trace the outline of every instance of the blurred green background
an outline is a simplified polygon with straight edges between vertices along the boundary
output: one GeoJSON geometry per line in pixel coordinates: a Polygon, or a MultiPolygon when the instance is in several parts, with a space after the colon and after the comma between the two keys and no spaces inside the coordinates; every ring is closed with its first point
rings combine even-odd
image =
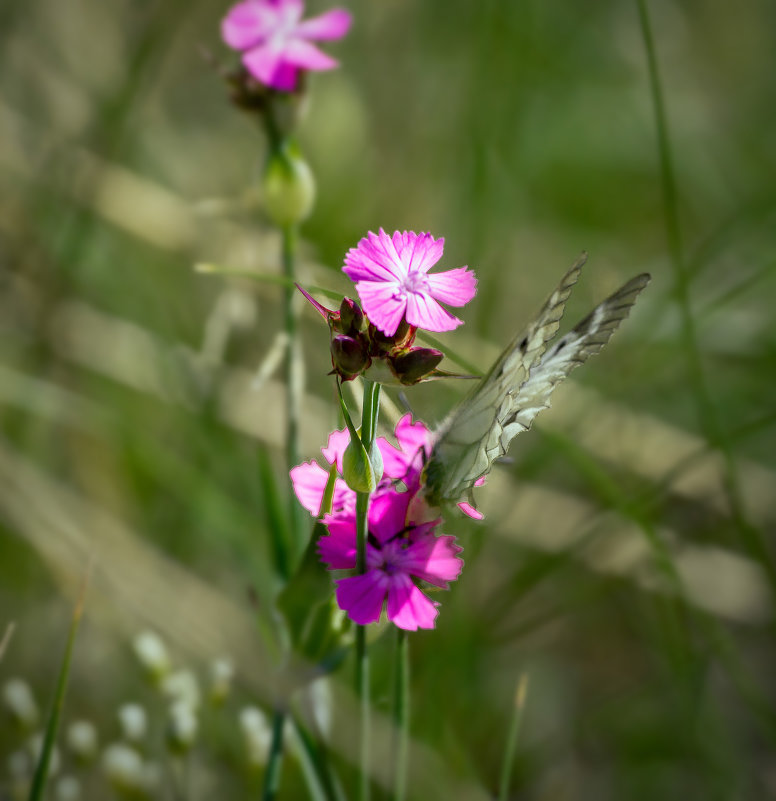
{"type": "MultiPolygon", "coordinates": [[[[451,513],[443,530],[461,537],[467,568],[442,603],[437,630],[412,636],[412,798],[492,798],[518,677],[527,671],[530,683],[512,789],[514,799],[761,799],[776,797],[774,616],[776,499],[776,47],[776,6],[768,1],[649,2],[670,133],[688,303],[671,259],[645,50],[635,2],[393,1],[350,5],[356,21],[346,40],[326,47],[342,61],[339,71],[313,76],[301,141],[318,181],[318,204],[303,230],[301,280],[347,292],[341,259],[370,228],[426,230],[447,240],[442,267],[472,266],[480,292],[445,343],[485,369],[583,248],[591,258],[566,314],[570,323],[637,271],[651,271],[654,280],[608,349],[574,376],[477,497],[487,521],[475,525],[451,513]]],[[[274,679],[255,617],[277,592],[269,535],[288,505],[282,442],[285,400],[277,356],[281,291],[265,282],[194,273],[196,262],[211,262],[269,275],[280,271],[279,241],[256,202],[265,143],[255,122],[230,107],[222,80],[201,53],[206,49],[227,66],[236,61],[219,42],[219,23],[228,3],[134,0],[6,0],[0,9],[0,628],[13,619],[18,626],[0,667],[0,682],[18,674],[30,681],[43,708],[51,694],[76,589],[92,554],[96,562],[64,718],[90,717],[106,743],[119,737],[116,706],[138,696],[164,716],[131,657],[130,638],[151,626],[169,641],[177,663],[204,673],[209,659],[229,655],[236,664],[239,690],[194,750],[198,773],[190,797],[257,798],[256,781],[243,767],[236,709],[252,699],[267,703],[274,679]]],[[[322,321],[300,305],[307,375],[302,453],[313,459],[336,420],[322,321]]],[[[444,417],[462,388],[431,383],[406,392],[409,402],[430,424],[444,417]]],[[[390,712],[390,637],[375,644],[374,691],[378,709],[390,712]]],[[[0,798],[9,781],[5,760],[22,739],[3,710],[0,719],[0,798]]],[[[307,797],[291,757],[283,775],[284,798],[307,797]]],[[[333,750],[354,724],[335,707],[333,750]]],[[[87,798],[108,797],[100,776],[91,776],[87,798]]],[[[335,685],[350,684],[348,665],[335,674],[335,685]]],[[[310,2],[309,15],[329,6],[310,2]]]]}

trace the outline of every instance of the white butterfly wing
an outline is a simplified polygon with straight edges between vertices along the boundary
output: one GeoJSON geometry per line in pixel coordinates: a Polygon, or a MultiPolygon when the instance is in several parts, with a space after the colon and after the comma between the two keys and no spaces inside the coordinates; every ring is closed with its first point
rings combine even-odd
{"type": "Polygon", "coordinates": [[[471,489],[475,481],[488,473],[494,460],[505,454],[513,437],[528,429],[539,411],[549,406],[551,392],[571,371],[601,349],[628,314],[638,295],[651,279],[647,274],[638,275],[600,304],[570,332],[565,335],[546,352],[547,344],[557,332],[566,302],[586,260],[584,253],[564,276],[558,287],[550,296],[535,319],[513,340],[479,384],[452,412],[436,433],[432,452],[425,467],[425,498],[433,506],[461,500],[471,489]]]}

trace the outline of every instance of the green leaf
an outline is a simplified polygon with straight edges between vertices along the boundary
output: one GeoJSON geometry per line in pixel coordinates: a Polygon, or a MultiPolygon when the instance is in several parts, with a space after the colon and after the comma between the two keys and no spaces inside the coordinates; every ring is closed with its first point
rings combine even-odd
{"type": "Polygon", "coordinates": [[[69,675],[73,647],[83,611],[85,592],[89,575],[84,581],[78,601],[74,610],[64,654],[60,669],[54,698],[47,723],[40,755],[36,766],[30,791],[27,801],[40,801],[44,795],[51,758],[57,733],[69,675]]]}

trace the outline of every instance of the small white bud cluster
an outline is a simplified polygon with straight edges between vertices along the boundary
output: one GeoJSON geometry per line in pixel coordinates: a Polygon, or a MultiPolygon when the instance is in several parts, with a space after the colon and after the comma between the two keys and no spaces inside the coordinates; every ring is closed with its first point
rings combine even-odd
{"type": "Polygon", "coordinates": [[[56,783],[54,787],[54,797],[56,801],[79,801],[82,797],[82,790],[80,781],[75,776],[62,776],[56,783]]]}
{"type": "Polygon", "coordinates": [[[82,720],[72,721],[66,731],[65,740],[69,750],[79,760],[83,762],[89,762],[96,757],[98,750],[98,736],[96,727],[90,721],[82,720]]]}
{"type": "Polygon", "coordinates": [[[272,739],[272,732],[265,715],[258,707],[248,706],[241,710],[239,718],[240,727],[243,733],[249,767],[255,768],[266,764],[272,739]]]}
{"type": "Polygon", "coordinates": [[[20,678],[11,678],[4,684],[2,694],[4,703],[16,721],[29,731],[37,725],[39,718],[39,710],[30,686],[26,681],[20,678]]]}
{"type": "Polygon", "coordinates": [[[162,682],[162,691],[170,700],[168,731],[168,743],[173,751],[184,753],[191,748],[196,738],[198,730],[197,711],[201,701],[201,694],[197,678],[191,670],[182,669],[168,675],[162,682]]]}
{"type": "Polygon", "coordinates": [[[108,781],[117,792],[129,794],[152,793],[159,783],[160,771],[155,763],[144,761],[138,750],[127,744],[120,741],[107,746],[102,755],[102,769],[108,781]]]}
{"type": "Polygon", "coordinates": [[[133,642],[133,648],[137,658],[143,666],[155,680],[160,680],[171,670],[171,662],[165,645],[161,638],[152,631],[146,630],[137,635],[133,642]]]}
{"type": "Polygon", "coordinates": [[[117,713],[118,718],[123,737],[127,741],[133,743],[139,743],[143,741],[147,735],[148,725],[148,721],[146,711],[142,706],[136,703],[125,703],[120,706],[117,713]]]}
{"type": "Polygon", "coordinates": [[[215,660],[211,663],[210,678],[211,678],[210,693],[211,700],[217,704],[223,703],[226,699],[230,691],[232,682],[234,675],[234,668],[232,662],[225,658],[220,658],[215,660]]]}

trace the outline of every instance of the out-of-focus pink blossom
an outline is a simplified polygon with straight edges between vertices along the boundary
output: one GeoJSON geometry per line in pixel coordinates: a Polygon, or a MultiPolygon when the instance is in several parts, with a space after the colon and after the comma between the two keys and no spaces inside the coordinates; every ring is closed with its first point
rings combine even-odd
{"type": "Polygon", "coordinates": [[[337,40],[346,34],[352,21],[350,13],[343,9],[333,9],[323,14],[303,21],[304,0],[243,0],[232,7],[222,22],[222,37],[228,46],[242,53],[242,62],[251,75],[266,86],[282,91],[292,91],[296,88],[299,72],[303,70],[327,70],[337,66],[337,62],[318,48],[312,41],[337,40]]]}
{"type": "Polygon", "coordinates": [[[463,306],[473,298],[476,292],[476,277],[466,266],[434,274],[428,272],[442,256],[444,241],[426,233],[396,232],[391,237],[381,228],[377,235],[371,232],[346,254],[343,271],[354,281],[364,309],[371,323],[386,335],[393,335],[404,318],[411,325],[435,332],[450,331],[463,322],[441,306],[440,302],[457,307],[463,306]]]}

